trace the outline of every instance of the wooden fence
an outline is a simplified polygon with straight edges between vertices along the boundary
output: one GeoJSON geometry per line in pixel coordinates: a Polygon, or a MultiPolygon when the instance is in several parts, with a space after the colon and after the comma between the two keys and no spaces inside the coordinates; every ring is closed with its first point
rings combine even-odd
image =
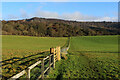
{"type": "Polygon", "coordinates": [[[30,75],[31,69],[32,69],[38,65],[39,64],[41,64],[41,71],[42,69],[41,74],[38,78],[39,80],[40,78],[44,79],[44,75],[49,69],[49,72],[52,66],[54,70],[55,68],[55,62],[60,60],[61,58],[61,52],[60,47],[55,47],[57,48],[50,48],[50,55],[46,57],[41,60],[37,61],[37,62],[30,66],[25,70],[24,70],[19,73],[15,75],[9,79],[7,80],[15,80],[26,74],[26,79],[29,80],[30,80],[30,75]],[[45,60],[49,60],[49,65],[45,70],[45,66],[44,68],[45,64],[45,62],[44,64],[45,60]]]}

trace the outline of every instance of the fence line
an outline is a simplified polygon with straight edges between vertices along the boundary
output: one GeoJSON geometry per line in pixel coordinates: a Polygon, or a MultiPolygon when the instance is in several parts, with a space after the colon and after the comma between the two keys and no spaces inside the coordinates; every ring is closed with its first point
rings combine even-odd
{"type": "Polygon", "coordinates": [[[60,50],[60,47],[56,47],[56,48],[50,48],[50,55],[44,58],[43,59],[36,62],[37,62],[30,66],[26,70],[24,70],[19,73],[15,75],[14,76],[7,80],[15,80],[26,74],[26,78],[27,80],[30,80],[30,71],[31,71],[31,69],[32,69],[37,66],[38,64],[41,64],[41,70],[42,70],[41,75],[38,77],[39,80],[41,78],[44,79],[44,75],[48,70],[50,71],[51,68],[51,65],[53,67],[53,69],[55,69],[55,62],[58,61],[61,59],[61,53],[60,54],[61,50],[60,50]],[[49,60],[49,66],[45,69],[44,65],[45,66],[45,63],[44,64],[45,60],[49,60]],[[52,58],[53,60],[51,60],[52,58]],[[53,66],[52,65],[53,65],[53,66]]]}

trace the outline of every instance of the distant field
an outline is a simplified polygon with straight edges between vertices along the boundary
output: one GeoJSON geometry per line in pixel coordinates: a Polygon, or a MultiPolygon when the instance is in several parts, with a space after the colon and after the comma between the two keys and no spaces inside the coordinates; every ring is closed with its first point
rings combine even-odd
{"type": "Polygon", "coordinates": [[[106,79],[110,78],[117,79],[119,78],[120,80],[120,68],[119,70],[120,65],[118,63],[119,59],[118,58],[118,36],[84,36],[82,37],[71,37],[70,42],[70,47],[68,55],[67,54],[68,59],[66,60],[64,59],[57,63],[56,66],[56,70],[52,70],[48,77],[53,78],[83,78],[93,78],[106,79]],[[62,67],[59,67],[60,66],[62,67]]]}
{"type": "Polygon", "coordinates": [[[7,35],[3,35],[2,38],[2,74],[5,80],[10,77],[21,71],[25,69],[32,64],[41,59],[49,54],[49,52],[43,52],[49,50],[51,47],[62,46],[60,47],[64,46],[67,40],[67,38],[59,37],[60,38],[54,37],[38,37],[22,36],[17,36],[7,35]]]}
{"type": "Polygon", "coordinates": [[[113,52],[111,53],[117,53],[118,51],[118,36],[85,36],[81,37],[72,37],[71,39],[70,50],[68,51],[78,51],[85,52],[83,51],[87,52],[85,51],[90,52],[111,52],[109,53],[113,52]]]}
{"type": "Polygon", "coordinates": [[[2,38],[2,58],[3,60],[8,59],[14,57],[21,57],[26,56],[40,52],[45,50],[49,50],[49,48],[58,46],[62,46],[66,43],[67,39],[68,38],[63,38],[51,37],[53,38],[49,37],[38,37],[22,36],[17,36],[7,35],[3,35],[2,38]]]}

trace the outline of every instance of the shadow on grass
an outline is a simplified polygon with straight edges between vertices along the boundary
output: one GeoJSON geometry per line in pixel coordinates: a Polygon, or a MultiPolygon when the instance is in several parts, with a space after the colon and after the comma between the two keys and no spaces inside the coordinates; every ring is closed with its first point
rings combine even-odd
{"type": "MultiPolygon", "coordinates": [[[[35,63],[35,62],[37,62],[38,60],[41,60],[43,58],[49,55],[49,51],[46,52],[38,53],[34,55],[31,55],[26,57],[20,58],[19,57],[13,57],[14,58],[8,59],[8,60],[5,60],[1,62],[4,62],[5,64],[1,65],[4,66],[9,64],[11,64],[12,67],[10,69],[6,67],[2,69],[9,69],[10,72],[12,69],[13,68],[18,70],[19,69],[21,71],[23,70],[23,68],[26,69],[29,66],[35,63]],[[11,63],[7,63],[6,61],[13,61],[11,63]],[[14,65],[18,67],[14,67],[14,65]],[[37,55],[40,55],[40,56],[37,56],[37,55]],[[33,56],[36,56],[33,58],[33,56]],[[17,59],[17,61],[14,60],[17,59]],[[19,61],[22,61],[19,63],[19,61]],[[25,68],[24,66],[26,66],[25,68]]],[[[2,75],[2,78],[5,79],[5,80],[11,77],[11,76],[6,76],[4,75],[4,76],[2,75]]],[[[18,72],[16,72],[17,74],[18,72]]],[[[47,63],[44,63],[47,64],[47,63]]],[[[6,72],[9,73],[9,72],[6,72]]],[[[15,72],[14,73],[15,73],[15,72]]],[[[5,74],[5,73],[4,73],[5,74]]],[[[13,75],[12,76],[13,76],[13,75]]]]}
{"type": "Polygon", "coordinates": [[[2,61],[0,63],[4,63],[2,64],[3,67],[4,65],[11,64],[18,62],[18,61],[22,61],[26,59],[29,59],[30,57],[34,57],[34,56],[41,55],[41,57],[38,57],[34,59],[30,59],[29,61],[25,61],[28,62],[37,59],[37,58],[42,58],[45,57],[45,53],[48,53],[48,52],[41,52],[41,53],[34,54],[29,56],[31,56],[23,57],[23,58],[19,58],[19,57],[13,57],[13,58],[2,61]],[[12,61],[11,63],[7,63],[7,61],[12,61]],[[17,60],[16,59],[17,59],[17,60]],[[15,60],[16,60],[16,61],[15,60]]]}

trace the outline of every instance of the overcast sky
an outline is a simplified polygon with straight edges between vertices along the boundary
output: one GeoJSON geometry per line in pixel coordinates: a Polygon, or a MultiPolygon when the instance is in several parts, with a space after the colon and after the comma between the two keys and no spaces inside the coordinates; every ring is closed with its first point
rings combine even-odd
{"type": "Polygon", "coordinates": [[[84,21],[117,21],[118,15],[118,2],[3,2],[2,5],[2,19],[5,20],[13,20],[24,19],[34,17],[53,18],[63,19],[67,20],[84,21]]]}

